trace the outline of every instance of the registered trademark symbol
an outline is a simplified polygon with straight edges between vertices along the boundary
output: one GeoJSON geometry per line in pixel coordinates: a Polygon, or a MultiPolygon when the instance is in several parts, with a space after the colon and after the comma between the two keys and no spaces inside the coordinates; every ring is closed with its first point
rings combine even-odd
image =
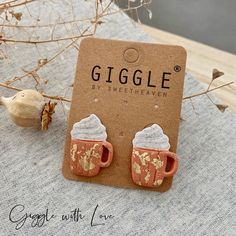
{"type": "Polygon", "coordinates": [[[178,65],[174,66],[175,73],[176,72],[180,72],[181,71],[181,67],[178,65]]]}

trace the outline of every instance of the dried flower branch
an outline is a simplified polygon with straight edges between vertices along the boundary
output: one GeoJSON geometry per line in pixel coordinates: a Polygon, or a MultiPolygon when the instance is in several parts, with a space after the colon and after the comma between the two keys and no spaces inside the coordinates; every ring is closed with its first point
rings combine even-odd
{"type": "Polygon", "coordinates": [[[79,35],[73,36],[60,38],[56,39],[40,40],[22,40],[14,39],[0,38],[0,42],[11,43],[21,43],[32,44],[36,44],[53,43],[63,41],[65,41],[77,39],[85,37],[88,37],[93,35],[95,34],[89,33],[91,34],[79,35]]]}
{"type": "MultiPolygon", "coordinates": [[[[43,69],[47,65],[58,58],[70,48],[75,48],[79,51],[79,43],[82,38],[86,37],[90,37],[96,34],[97,28],[104,23],[103,17],[122,12],[117,7],[113,7],[117,0],[104,1],[98,0],[94,0],[95,6],[95,12],[93,17],[77,19],[74,14],[72,1],[69,1],[71,5],[72,19],[67,19],[63,20],[60,13],[58,13],[59,17],[51,22],[47,20],[43,21],[38,17],[31,14],[30,3],[38,1],[38,4],[43,1],[35,0],[10,0],[0,4],[0,45],[5,47],[0,49],[0,60],[10,59],[7,55],[7,50],[17,48],[17,45],[28,45],[28,48],[36,49],[40,57],[35,61],[37,62],[33,69],[27,69],[20,67],[24,74],[15,76],[0,83],[0,87],[17,91],[17,94],[10,98],[1,97],[0,104],[6,106],[14,122],[18,125],[25,127],[29,127],[35,124],[40,124],[42,130],[47,130],[48,126],[52,119],[52,115],[55,111],[56,103],[47,102],[43,104],[43,97],[54,100],[58,100],[64,108],[63,102],[71,102],[71,99],[63,96],[55,95],[49,95],[42,91],[36,91],[40,85],[48,83],[49,79],[42,79],[39,71],[43,69]],[[53,55],[41,56],[38,47],[43,47],[50,44],[52,48],[58,45],[60,49],[57,52],[53,51],[53,55]],[[30,80],[35,84],[35,90],[30,90],[13,85],[18,81],[26,83],[30,80]],[[16,117],[12,111],[16,108],[18,109],[18,102],[22,103],[23,99],[25,108],[26,109],[16,113],[21,115],[16,117]],[[29,106],[32,108],[33,119],[25,119],[29,106]],[[11,99],[15,101],[13,109],[8,106],[7,100],[11,99]],[[65,28],[58,34],[58,29],[65,28]],[[38,115],[38,110],[43,111],[38,115]]],[[[142,6],[146,7],[152,0],[142,0],[137,6],[129,6],[122,11],[126,12],[133,10],[137,11],[142,6]]],[[[45,5],[49,3],[56,4],[52,1],[44,1],[45,5]]],[[[27,88],[33,86],[30,83],[27,88]]]]}
{"type": "MultiPolygon", "coordinates": [[[[113,5],[118,2],[115,0],[108,1],[94,0],[95,6],[95,13],[93,17],[77,19],[73,13],[73,6],[71,1],[72,14],[73,18],[64,20],[61,16],[53,22],[48,22],[40,24],[41,20],[37,17],[33,17],[28,6],[32,3],[38,1],[39,4],[40,0],[10,0],[0,4],[0,25],[1,29],[0,34],[0,45],[4,45],[9,48],[19,44],[26,44],[37,48],[37,45],[45,45],[52,44],[63,45],[60,50],[51,56],[41,57],[37,60],[37,64],[32,70],[22,68],[23,75],[18,76],[18,75],[4,81],[6,82],[0,82],[0,87],[20,91],[25,89],[17,86],[13,86],[14,83],[23,79],[32,79],[35,84],[35,89],[38,90],[38,86],[43,83],[47,85],[48,79],[41,79],[38,72],[51,62],[55,60],[68,49],[73,47],[79,50],[78,42],[83,38],[93,36],[96,32],[98,26],[104,23],[103,17],[119,13],[123,10],[125,12],[136,10],[144,6],[147,7],[151,2],[151,0],[144,0],[133,6],[129,5],[128,7],[121,10],[113,5]],[[55,38],[54,36],[57,26],[64,27],[68,33],[55,38]],[[72,26],[77,26],[76,34],[68,32],[68,28],[73,28],[72,26]],[[22,19],[28,18],[32,18],[31,24],[22,23],[22,19]],[[45,29],[50,30],[51,34],[45,34],[41,29],[45,29]],[[13,34],[8,34],[12,32],[8,29],[17,30],[17,33],[13,34]],[[29,38],[22,37],[22,35],[29,35],[29,38]],[[27,11],[22,11],[23,5],[27,11]],[[20,11],[16,9],[21,6],[20,11]],[[23,32],[23,34],[19,34],[18,32],[23,32]],[[80,29],[85,27],[85,29],[80,29]],[[43,37],[41,37],[43,33],[43,37]]],[[[39,92],[45,97],[63,102],[70,102],[71,100],[62,96],[57,95],[55,96],[47,94],[42,91],[39,92]]],[[[0,58],[3,59],[7,58],[7,53],[0,48],[0,58]]],[[[52,1],[45,2],[45,4],[52,1]]]]}
{"type": "MultiPolygon", "coordinates": [[[[71,99],[66,98],[59,96],[54,96],[48,95],[44,93],[41,93],[43,97],[49,98],[49,99],[62,101],[67,102],[71,102],[71,99]]],[[[18,91],[22,91],[25,89],[20,88],[5,84],[6,83],[1,83],[0,81],[0,86],[3,87],[13,90],[18,91]]]]}
{"type": "Polygon", "coordinates": [[[55,26],[59,26],[64,25],[75,23],[82,22],[80,23],[89,22],[94,23],[93,20],[95,18],[86,18],[84,19],[78,19],[66,21],[61,22],[57,22],[49,24],[40,24],[42,25],[38,24],[31,25],[17,24],[0,24],[0,27],[13,28],[55,28],[55,26]]]}
{"type": "Polygon", "coordinates": [[[190,102],[192,98],[204,95],[208,95],[207,96],[212,103],[222,112],[226,111],[224,110],[229,106],[222,104],[217,104],[213,102],[211,98],[210,98],[208,94],[211,92],[227,86],[229,86],[235,83],[234,81],[227,83],[221,85],[216,87],[212,88],[211,87],[214,81],[224,75],[224,72],[222,72],[216,69],[213,69],[212,73],[212,77],[210,82],[206,90],[202,92],[197,93],[189,96],[184,97],[183,100],[191,99],[190,100],[190,102]]]}
{"type": "Polygon", "coordinates": [[[0,10],[3,9],[8,9],[20,6],[25,5],[29,3],[31,3],[36,1],[38,0],[22,0],[24,1],[18,0],[11,0],[13,1],[3,2],[5,3],[0,3],[0,10]]]}
{"type": "MultiPolygon", "coordinates": [[[[56,59],[56,58],[64,52],[73,45],[76,41],[77,40],[72,40],[72,42],[67,45],[68,46],[63,47],[63,49],[58,52],[49,59],[45,58],[46,59],[39,59],[36,68],[32,70],[27,72],[23,75],[19,77],[16,77],[10,80],[8,80],[4,83],[8,85],[12,83],[27,77],[27,76],[31,76],[36,74],[42,67],[56,59]]],[[[87,32],[89,29],[90,28],[86,28],[81,34],[82,37],[86,31],[87,32]]],[[[36,89],[39,84],[37,80],[36,82],[36,89]]]]}
{"type": "Polygon", "coordinates": [[[206,94],[207,94],[218,89],[228,86],[234,83],[236,83],[232,81],[232,82],[227,83],[211,89],[209,88],[206,90],[202,92],[198,93],[188,96],[184,97],[183,100],[184,100],[200,96],[206,94]]]}

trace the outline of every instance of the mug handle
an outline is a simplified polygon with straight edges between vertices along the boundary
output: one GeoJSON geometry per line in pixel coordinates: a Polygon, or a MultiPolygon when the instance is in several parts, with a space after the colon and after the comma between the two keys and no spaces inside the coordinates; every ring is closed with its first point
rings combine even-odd
{"type": "Polygon", "coordinates": [[[106,149],[108,153],[107,161],[105,162],[102,161],[104,153],[104,150],[103,152],[100,165],[102,167],[107,167],[111,164],[113,157],[113,148],[112,144],[106,141],[105,140],[102,144],[105,150],[106,149]]]}
{"type": "Polygon", "coordinates": [[[165,177],[169,177],[173,176],[176,172],[178,168],[178,158],[176,154],[172,152],[165,152],[166,156],[173,159],[173,163],[171,167],[171,170],[167,172],[165,171],[164,170],[164,175],[165,177]]]}

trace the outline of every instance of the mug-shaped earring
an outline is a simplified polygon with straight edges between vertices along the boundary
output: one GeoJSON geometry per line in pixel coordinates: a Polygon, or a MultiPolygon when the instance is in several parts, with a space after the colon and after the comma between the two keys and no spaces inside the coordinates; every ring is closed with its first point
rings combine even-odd
{"type": "Polygon", "coordinates": [[[107,167],[111,164],[113,156],[113,149],[112,144],[106,141],[107,137],[106,128],[102,124],[100,120],[96,115],[93,114],[88,117],[81,120],[73,125],[73,129],[71,131],[71,137],[70,166],[71,170],[75,175],[91,177],[97,175],[100,171],[100,167],[107,167]]]}
{"type": "Polygon", "coordinates": [[[155,187],[161,185],[163,181],[164,177],[168,177],[173,176],[176,172],[178,168],[178,159],[176,154],[169,151],[170,146],[169,142],[169,138],[164,134],[162,129],[159,125],[155,124],[146,128],[141,131],[137,132],[133,141],[133,150],[131,160],[132,174],[132,178],[135,184],[146,187],[155,187]],[[166,169],[168,165],[168,170],[166,169]]]}

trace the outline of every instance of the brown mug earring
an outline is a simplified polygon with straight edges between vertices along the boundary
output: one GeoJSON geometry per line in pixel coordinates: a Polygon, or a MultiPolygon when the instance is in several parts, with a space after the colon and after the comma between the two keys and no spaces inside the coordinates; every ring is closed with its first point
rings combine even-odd
{"type": "Polygon", "coordinates": [[[73,125],[73,129],[71,131],[71,141],[70,164],[70,169],[75,175],[91,177],[97,175],[100,171],[100,167],[107,167],[111,164],[113,157],[113,148],[112,144],[106,141],[107,137],[106,128],[102,124],[100,120],[96,115],[93,114],[88,117],[81,120],[73,125]]]}
{"type": "Polygon", "coordinates": [[[169,151],[170,145],[168,136],[164,134],[162,129],[158,124],[154,124],[151,126],[146,128],[141,131],[137,132],[133,141],[133,148],[131,160],[132,174],[132,178],[134,183],[141,186],[148,187],[156,187],[162,184],[164,177],[168,177],[173,176],[176,172],[178,168],[178,159],[176,154],[169,151]],[[168,165],[168,170],[166,169],[168,165]]]}

